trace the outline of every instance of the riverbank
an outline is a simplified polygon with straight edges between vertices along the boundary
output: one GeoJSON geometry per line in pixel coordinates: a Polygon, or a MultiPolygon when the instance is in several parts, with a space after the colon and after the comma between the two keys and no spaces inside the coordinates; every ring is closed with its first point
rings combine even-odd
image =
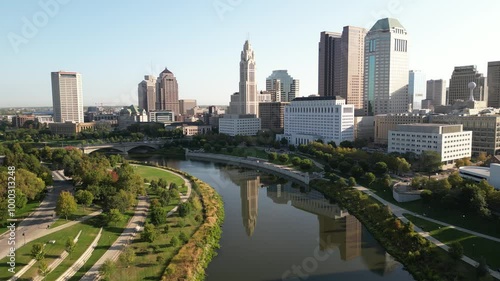
{"type": "Polygon", "coordinates": [[[205,276],[205,270],[212,258],[216,256],[216,251],[219,247],[219,241],[221,237],[222,231],[221,227],[224,219],[224,209],[222,199],[212,187],[198,179],[184,172],[175,171],[182,174],[190,180],[194,191],[199,195],[203,206],[204,214],[204,219],[202,224],[189,240],[172,259],[168,265],[162,277],[162,280],[203,280],[205,276]]]}
{"type": "Polygon", "coordinates": [[[460,261],[453,260],[448,253],[432,244],[413,230],[413,224],[404,224],[398,219],[394,217],[390,209],[364,194],[360,191],[348,188],[336,188],[333,183],[323,181],[313,181],[310,186],[323,193],[328,198],[336,201],[351,214],[357,217],[392,256],[405,265],[408,271],[413,275],[416,280],[451,280],[465,280],[469,281],[474,280],[492,280],[490,276],[482,279],[477,278],[473,267],[460,261]]]}

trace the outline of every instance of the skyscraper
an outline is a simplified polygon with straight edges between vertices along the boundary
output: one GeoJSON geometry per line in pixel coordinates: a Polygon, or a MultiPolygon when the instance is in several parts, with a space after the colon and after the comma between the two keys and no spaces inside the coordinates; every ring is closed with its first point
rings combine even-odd
{"type": "Polygon", "coordinates": [[[193,99],[180,99],[179,102],[180,114],[186,114],[187,112],[187,110],[191,109],[197,106],[197,100],[193,99]]]}
{"type": "Polygon", "coordinates": [[[255,72],[256,66],[254,52],[248,40],[246,40],[241,54],[240,67],[240,75],[239,90],[238,94],[235,93],[231,98],[230,108],[231,114],[254,114],[258,116],[258,105],[259,103],[257,93],[257,88],[255,72]]]}
{"type": "Polygon", "coordinates": [[[357,110],[363,108],[364,66],[364,56],[366,29],[352,26],[345,26],[342,33],[322,32],[319,45],[319,70],[318,87],[320,96],[340,96],[346,99],[347,104],[353,104],[357,110]]]}
{"type": "Polygon", "coordinates": [[[500,61],[497,61],[493,62],[489,62],[488,65],[487,81],[488,87],[488,107],[500,108],[500,61]]]}
{"type": "Polygon", "coordinates": [[[295,79],[288,74],[287,70],[274,70],[270,76],[266,80],[266,91],[275,91],[280,95],[279,99],[277,98],[272,101],[277,101],[288,102],[292,100],[299,95],[299,80],[295,79]]]}
{"type": "Polygon", "coordinates": [[[468,87],[470,82],[475,82],[477,86],[474,91],[474,101],[488,101],[488,96],[487,81],[483,74],[478,72],[475,65],[470,65],[468,66],[461,66],[455,67],[450,80],[449,87],[448,100],[448,104],[452,105],[454,101],[459,99],[464,101],[469,100],[470,95],[470,91],[468,87]]]}
{"type": "Polygon", "coordinates": [[[165,70],[161,72],[157,80],[157,97],[156,110],[168,110],[173,111],[175,115],[180,114],[179,107],[178,88],[178,84],[176,79],[172,72],[165,68],[165,70]]]}
{"type": "Polygon", "coordinates": [[[409,81],[408,92],[410,101],[413,109],[418,109],[418,110],[422,109],[422,102],[426,97],[427,85],[425,73],[418,70],[411,70],[409,73],[409,81]]]}
{"type": "Polygon", "coordinates": [[[365,40],[364,93],[364,105],[366,114],[371,115],[407,112],[409,108],[408,85],[408,36],[406,30],[397,19],[386,18],[377,21],[367,34],[365,40]]]}
{"type": "Polygon", "coordinates": [[[318,53],[319,54],[318,61],[318,94],[321,96],[335,96],[335,82],[337,81],[336,76],[340,73],[335,69],[339,69],[340,65],[340,45],[341,33],[323,31],[320,35],[320,39],[318,53]]]}
{"type": "Polygon", "coordinates": [[[433,106],[437,106],[446,105],[446,87],[447,83],[446,80],[438,79],[440,80],[428,80],[427,82],[426,97],[427,100],[431,100],[433,106]]]}
{"type": "Polygon", "coordinates": [[[152,75],[145,75],[143,81],[138,84],[138,93],[139,107],[147,111],[148,113],[156,109],[157,95],[157,82],[156,78],[152,75]]]}
{"type": "Polygon", "coordinates": [[[83,100],[82,87],[81,74],[74,72],[68,72],[60,71],[51,73],[52,92],[53,104],[53,116],[54,122],[60,122],[73,121],[79,123],[84,122],[83,111],[83,100]]]}

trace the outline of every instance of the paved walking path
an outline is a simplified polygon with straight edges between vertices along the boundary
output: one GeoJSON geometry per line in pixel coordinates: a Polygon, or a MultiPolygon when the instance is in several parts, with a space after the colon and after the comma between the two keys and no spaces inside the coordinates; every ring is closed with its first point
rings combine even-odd
{"type": "MultiPolygon", "coordinates": [[[[83,281],[100,280],[99,271],[100,267],[103,265],[105,261],[110,260],[115,261],[119,256],[122,251],[131,241],[135,237],[138,228],[142,227],[146,218],[150,203],[145,196],[140,197],[140,198],[133,217],[123,232],[108,250],[104,254],[80,280],[83,281]]],[[[151,167],[153,168],[168,172],[177,176],[180,176],[184,181],[188,189],[186,194],[181,196],[181,202],[186,202],[191,195],[192,190],[191,183],[183,176],[174,172],[156,167],[151,167]]],[[[179,208],[176,206],[166,215],[169,216],[175,212],[179,208]]]]}
{"type": "MultiPolygon", "coordinates": [[[[498,238],[486,235],[466,229],[448,224],[437,220],[421,216],[418,214],[400,207],[396,205],[391,203],[380,197],[367,188],[359,185],[354,187],[354,188],[363,192],[374,198],[383,204],[388,205],[391,209],[392,213],[400,220],[405,223],[410,221],[402,214],[408,214],[413,215],[426,220],[467,233],[497,242],[500,242],[500,239],[498,238]]],[[[429,235],[429,233],[423,230],[417,226],[414,226],[414,230],[422,236],[437,246],[447,251],[449,250],[449,247],[440,241],[433,237],[429,235]]],[[[475,267],[478,265],[478,262],[468,257],[465,256],[461,259],[465,262],[475,267]]],[[[500,280],[500,272],[489,269],[491,275],[496,278],[500,280]]]]}

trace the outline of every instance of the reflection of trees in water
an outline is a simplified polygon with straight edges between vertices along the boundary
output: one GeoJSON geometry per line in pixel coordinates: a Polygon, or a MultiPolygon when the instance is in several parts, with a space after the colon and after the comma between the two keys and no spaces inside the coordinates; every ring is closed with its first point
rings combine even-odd
{"type": "Polygon", "coordinates": [[[366,228],[363,228],[363,243],[361,251],[361,254],[363,262],[371,271],[381,276],[385,276],[389,274],[396,269],[399,264],[393,257],[388,254],[385,250],[368,231],[366,228]]]}

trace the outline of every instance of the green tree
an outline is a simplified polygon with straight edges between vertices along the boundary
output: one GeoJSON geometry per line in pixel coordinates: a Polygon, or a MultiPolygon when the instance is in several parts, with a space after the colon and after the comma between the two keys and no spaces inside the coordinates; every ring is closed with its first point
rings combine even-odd
{"type": "Polygon", "coordinates": [[[387,164],[384,162],[377,162],[374,167],[373,169],[374,173],[378,175],[382,175],[386,173],[388,170],[387,164]]]}
{"type": "Polygon", "coordinates": [[[282,163],[284,164],[284,163],[288,162],[289,158],[288,154],[281,154],[278,156],[278,160],[282,163]]]}
{"type": "Polygon", "coordinates": [[[75,200],[75,199],[71,193],[66,191],[62,191],[60,194],[56,204],[56,214],[59,216],[64,216],[67,220],[69,215],[73,214],[77,209],[77,204],[75,200]]]}
{"type": "Polygon", "coordinates": [[[442,165],[441,157],[439,153],[435,151],[431,151],[427,150],[423,151],[419,158],[420,166],[421,171],[424,172],[428,173],[430,179],[431,172],[432,173],[441,169],[442,165]]]}
{"type": "Polygon", "coordinates": [[[185,244],[186,243],[189,241],[189,237],[187,236],[185,232],[180,232],[179,236],[179,240],[183,243],[185,244]]]}
{"type": "Polygon", "coordinates": [[[450,174],[448,178],[448,182],[451,184],[452,188],[457,188],[462,184],[463,180],[463,179],[459,174],[458,172],[454,172],[450,174]]]}
{"type": "Polygon", "coordinates": [[[351,167],[351,164],[350,163],[346,161],[343,161],[339,163],[338,168],[341,172],[341,173],[346,174],[350,171],[351,167]]]}
{"type": "Polygon", "coordinates": [[[40,260],[38,267],[38,273],[42,276],[47,276],[50,271],[48,265],[45,260],[40,260]]]}
{"type": "Polygon", "coordinates": [[[136,255],[135,254],[134,250],[130,247],[126,247],[123,251],[119,258],[120,262],[126,267],[128,268],[135,260],[136,255]]]}
{"type": "Polygon", "coordinates": [[[405,158],[401,157],[396,157],[396,161],[397,171],[399,175],[409,172],[411,167],[411,163],[410,165],[405,158]]]}
{"type": "Polygon", "coordinates": [[[151,243],[154,242],[157,237],[158,234],[156,230],[154,225],[149,223],[146,223],[143,231],[141,237],[143,240],[151,243]]]}
{"type": "Polygon", "coordinates": [[[303,159],[300,164],[300,168],[304,170],[310,170],[313,166],[313,162],[309,159],[303,159]]]}
{"type": "Polygon", "coordinates": [[[352,166],[349,172],[353,177],[357,179],[361,178],[364,174],[365,172],[361,166],[359,165],[356,165],[352,166]]]}
{"type": "Polygon", "coordinates": [[[185,202],[180,204],[178,209],[179,215],[180,217],[184,217],[188,216],[191,212],[192,208],[191,204],[187,202],[185,202]]]}
{"type": "Polygon", "coordinates": [[[108,226],[112,225],[116,225],[123,221],[124,221],[125,217],[118,209],[111,209],[107,215],[107,224],[108,226]]]}
{"type": "Polygon", "coordinates": [[[114,274],[116,270],[116,264],[111,259],[107,259],[100,268],[99,271],[99,273],[105,280],[109,280],[112,275],[114,275],[114,274]]]}
{"type": "Polygon", "coordinates": [[[68,237],[65,244],[65,249],[69,254],[71,259],[71,255],[75,248],[76,244],[73,237],[68,237]]]}
{"type": "Polygon", "coordinates": [[[458,261],[462,258],[464,254],[464,250],[462,244],[461,246],[460,242],[454,242],[450,244],[449,253],[453,260],[458,261]]]}
{"type": "Polygon", "coordinates": [[[32,247],[31,252],[31,256],[38,261],[44,259],[45,255],[44,244],[40,243],[35,243],[32,247]]]}
{"type": "Polygon", "coordinates": [[[431,202],[433,195],[432,191],[427,189],[424,189],[421,193],[420,195],[422,199],[423,202],[428,204],[429,203],[431,202]]]}
{"type": "Polygon", "coordinates": [[[345,179],[343,178],[339,178],[341,179],[338,179],[335,183],[336,186],[340,188],[344,188],[348,187],[348,185],[345,179]]]}
{"type": "Polygon", "coordinates": [[[176,247],[178,246],[180,242],[177,236],[173,236],[171,239],[170,244],[171,247],[176,247]]]}
{"type": "Polygon", "coordinates": [[[94,199],[94,197],[92,193],[90,191],[86,190],[78,190],[75,195],[75,198],[79,204],[81,204],[87,207],[89,207],[92,203],[94,199]]]}
{"type": "Polygon", "coordinates": [[[348,180],[348,183],[349,187],[353,187],[356,186],[357,182],[356,184],[356,179],[354,177],[350,177],[348,180]]]}
{"type": "Polygon", "coordinates": [[[171,194],[170,190],[164,189],[160,189],[158,193],[159,200],[163,207],[164,206],[168,206],[173,198],[171,195],[171,194]]]}
{"type": "Polygon", "coordinates": [[[155,207],[151,209],[151,220],[153,224],[159,226],[157,225],[165,224],[167,221],[167,213],[168,213],[166,209],[162,207],[155,207]]]}
{"type": "Polygon", "coordinates": [[[282,138],[280,141],[280,143],[283,147],[284,146],[288,145],[288,140],[286,138],[282,138]]]}
{"type": "Polygon", "coordinates": [[[278,156],[279,155],[275,152],[270,152],[272,153],[268,153],[268,160],[271,162],[273,162],[277,160],[278,156]]]}
{"type": "Polygon", "coordinates": [[[374,174],[370,172],[366,172],[368,173],[365,173],[364,177],[368,184],[369,187],[373,182],[374,182],[376,178],[374,174]]]}
{"type": "Polygon", "coordinates": [[[300,166],[301,162],[302,164],[302,159],[299,157],[293,157],[291,160],[292,165],[296,166],[300,166]]]}

